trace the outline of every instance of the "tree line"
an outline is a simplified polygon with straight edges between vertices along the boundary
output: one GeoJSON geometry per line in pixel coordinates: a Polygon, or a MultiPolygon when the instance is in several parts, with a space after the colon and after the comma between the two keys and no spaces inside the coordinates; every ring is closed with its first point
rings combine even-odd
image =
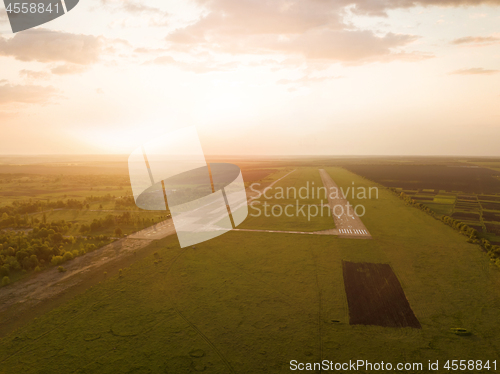
{"type": "MultiPolygon", "coordinates": [[[[72,223],[62,220],[56,222],[36,224],[31,231],[24,231],[6,230],[0,231],[0,276],[2,280],[13,272],[20,271],[39,271],[50,264],[58,265],[75,257],[94,250],[110,241],[108,237],[102,235],[93,239],[69,237],[63,235],[72,227],[72,223]]],[[[9,280],[4,281],[8,284],[9,280]]]]}

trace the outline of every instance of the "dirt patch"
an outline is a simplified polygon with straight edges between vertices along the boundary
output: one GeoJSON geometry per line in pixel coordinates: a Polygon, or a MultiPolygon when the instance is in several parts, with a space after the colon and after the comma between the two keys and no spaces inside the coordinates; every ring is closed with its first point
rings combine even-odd
{"type": "Polygon", "coordinates": [[[496,196],[481,195],[477,197],[480,199],[478,200],[485,201],[496,201],[500,202],[500,196],[496,196]]]}
{"type": "Polygon", "coordinates": [[[497,234],[495,235],[500,235],[500,225],[498,224],[486,222],[484,224],[486,228],[487,232],[497,234]]]}
{"type": "Polygon", "coordinates": [[[476,213],[456,212],[454,213],[453,213],[451,217],[454,219],[459,220],[476,221],[480,221],[480,214],[476,213]]]}
{"type": "Polygon", "coordinates": [[[500,203],[482,202],[481,201],[482,208],[487,210],[491,210],[500,211],[500,203]]]}
{"type": "Polygon", "coordinates": [[[472,228],[481,233],[485,230],[484,229],[483,226],[478,225],[474,225],[468,224],[467,226],[471,227],[472,228]]]}
{"type": "Polygon", "coordinates": [[[492,212],[483,212],[483,220],[486,221],[500,222],[500,213],[492,212]]]}
{"type": "Polygon", "coordinates": [[[356,263],[343,261],[343,272],[344,284],[347,297],[349,312],[350,324],[354,325],[358,324],[363,325],[376,325],[386,327],[406,327],[421,328],[420,324],[413,312],[399,282],[390,265],[386,264],[364,263],[356,263]]]}

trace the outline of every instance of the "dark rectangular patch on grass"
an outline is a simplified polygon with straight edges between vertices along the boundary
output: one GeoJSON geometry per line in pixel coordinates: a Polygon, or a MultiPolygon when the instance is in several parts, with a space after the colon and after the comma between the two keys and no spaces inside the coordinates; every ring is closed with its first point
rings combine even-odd
{"type": "Polygon", "coordinates": [[[406,327],[421,328],[420,324],[413,312],[399,282],[390,265],[386,264],[364,263],[356,263],[343,261],[343,275],[348,304],[350,324],[373,325],[388,327],[406,327]]]}

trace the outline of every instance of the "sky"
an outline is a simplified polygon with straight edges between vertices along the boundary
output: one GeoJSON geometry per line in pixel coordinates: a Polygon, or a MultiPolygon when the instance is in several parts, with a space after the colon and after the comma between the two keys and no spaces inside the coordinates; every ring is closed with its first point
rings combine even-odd
{"type": "Polygon", "coordinates": [[[0,154],[129,154],[143,143],[176,129],[195,125],[205,153],[213,155],[439,155],[500,156],[500,0],[420,0],[160,0],[82,0],[74,9],[63,16],[39,27],[12,34],[4,8],[0,8],[0,154]]]}

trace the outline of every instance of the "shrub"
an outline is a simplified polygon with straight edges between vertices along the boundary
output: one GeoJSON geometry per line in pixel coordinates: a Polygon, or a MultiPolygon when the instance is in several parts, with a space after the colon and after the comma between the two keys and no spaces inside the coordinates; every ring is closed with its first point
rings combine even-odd
{"type": "Polygon", "coordinates": [[[40,272],[41,270],[42,269],[38,266],[33,270],[36,272],[40,272]]]}
{"type": "Polygon", "coordinates": [[[64,267],[60,266],[58,268],[59,273],[60,272],[65,272],[66,270],[64,267]]]}
{"type": "Polygon", "coordinates": [[[63,257],[61,256],[53,256],[51,262],[54,265],[58,265],[64,262],[63,257]]]}
{"type": "Polygon", "coordinates": [[[4,276],[2,279],[2,286],[6,286],[6,285],[10,284],[10,278],[8,276],[4,276]]]}
{"type": "Polygon", "coordinates": [[[9,265],[5,264],[4,265],[0,267],[0,276],[8,276],[9,274],[9,265]]]}
{"type": "Polygon", "coordinates": [[[70,252],[65,252],[62,258],[63,260],[63,262],[65,262],[73,259],[73,254],[70,252]]]}

